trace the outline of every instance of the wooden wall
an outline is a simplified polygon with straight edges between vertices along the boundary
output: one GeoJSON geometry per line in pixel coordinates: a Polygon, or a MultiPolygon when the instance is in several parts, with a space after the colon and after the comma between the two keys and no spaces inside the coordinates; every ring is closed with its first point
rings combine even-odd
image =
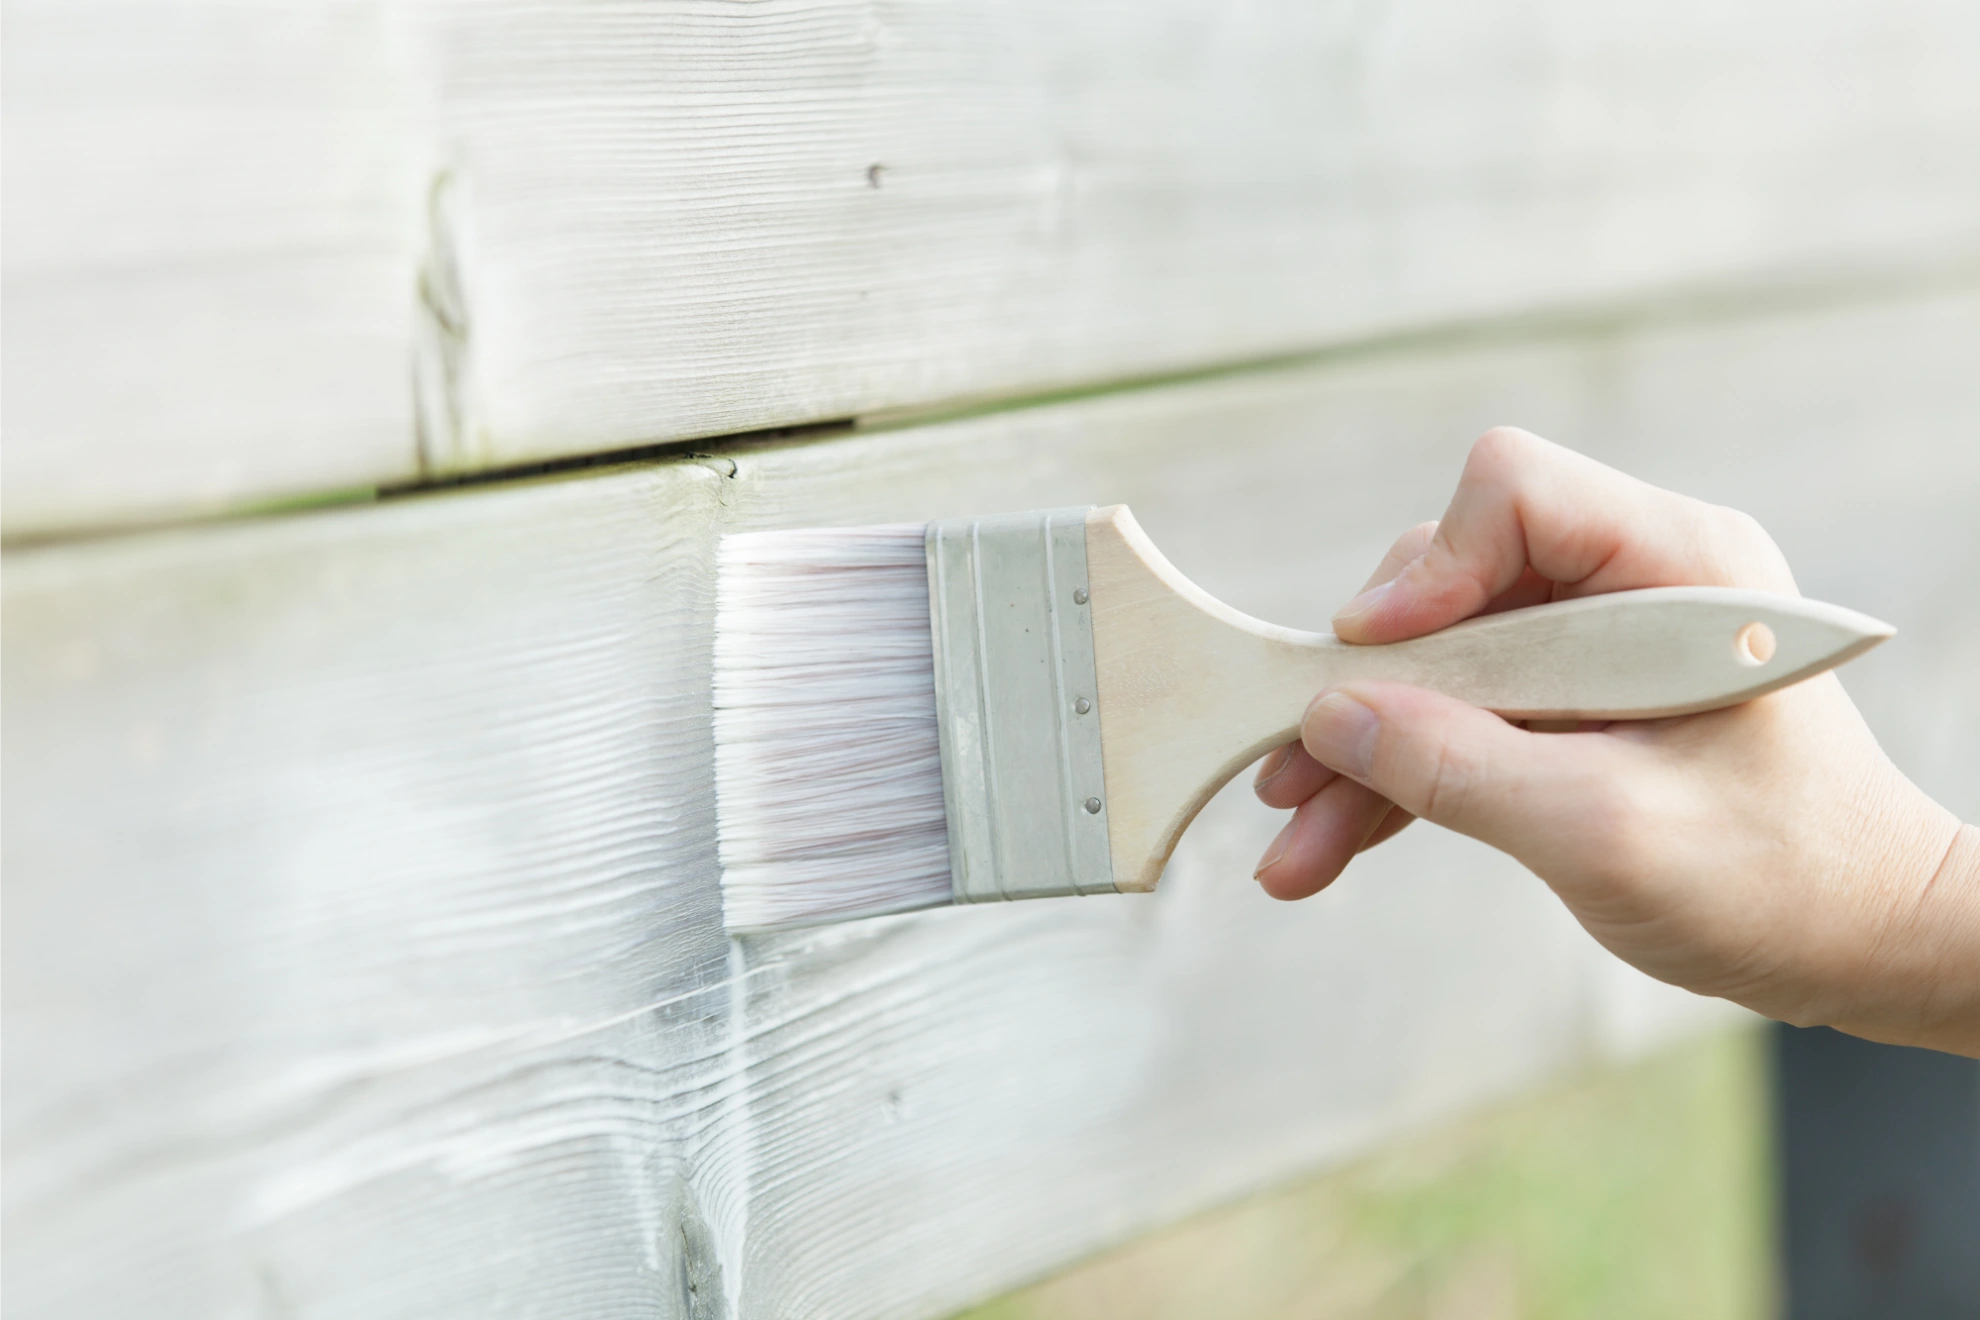
{"type": "Polygon", "coordinates": [[[11,1308],[32,1315],[933,1317],[1155,1225],[1589,1060],[1629,1053],[1728,1015],[1615,964],[1516,865],[1449,835],[1414,829],[1308,905],[1272,905],[1247,876],[1274,823],[1237,788],[1194,827],[1158,895],[943,911],[733,942],[719,928],[707,702],[713,549],[722,532],[1125,499],[1182,570],[1247,612],[1318,627],[1401,527],[1437,512],[1473,435],[1513,420],[1653,479],[1755,511],[1789,550],[1805,590],[1890,618],[1903,632],[1847,677],[1896,759],[1957,811],[1980,816],[1980,529],[1980,175],[1980,46],[1966,5],[1555,6],[945,7],[816,3],[222,7],[15,2],[6,9],[4,735],[5,1243],[11,1308]],[[840,430],[675,447],[619,465],[421,490],[435,474],[853,416],[840,430]],[[408,483],[349,507],[246,514],[251,505],[408,483]]]}
{"type": "Polygon", "coordinates": [[[1473,321],[1747,288],[1924,278],[1980,263],[1980,14],[1965,0],[1842,3],[1517,0],[1482,7],[1464,0],[937,4],[919,0],[618,0],[542,6],[499,0],[298,0],[265,8],[203,0],[6,0],[5,525],[15,535],[157,519],[572,454],[1113,382],[1473,321]]]}

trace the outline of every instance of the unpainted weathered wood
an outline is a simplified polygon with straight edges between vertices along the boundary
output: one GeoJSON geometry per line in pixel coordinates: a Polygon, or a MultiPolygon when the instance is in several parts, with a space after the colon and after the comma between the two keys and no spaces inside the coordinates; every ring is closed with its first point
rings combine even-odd
{"type": "Polygon", "coordinates": [[[1808,594],[1876,610],[1902,637],[1845,672],[1896,760],[1957,811],[1978,815],[1980,557],[1969,513],[1980,493],[1979,300],[1970,292],[1810,315],[1519,340],[1121,394],[923,427],[369,507],[8,552],[4,564],[4,1198],[9,1313],[30,1316],[934,1316],[1146,1228],[1592,1056],[1634,1050],[1711,1009],[1618,968],[1517,867],[1451,835],[1412,829],[1310,904],[1274,905],[1247,878],[1275,823],[1241,788],[1216,799],[1189,831],[1159,894],[953,909],[732,943],[720,935],[707,690],[715,539],[726,529],[915,519],[1067,503],[1128,501],[1181,572],[1244,612],[1318,629],[1402,527],[1438,513],[1471,436],[1515,420],[1656,480],[1751,509],[1780,537],[1808,594]]]}
{"type": "Polygon", "coordinates": [[[1752,284],[1818,288],[1884,268],[1971,268],[1980,216],[1980,12],[1963,0],[1566,5],[1420,0],[1388,5],[1014,4],[776,0],[742,7],[671,0],[605,5],[306,0],[270,8],[181,0],[8,0],[4,526],[15,537],[619,447],[1078,386],[1317,348],[1476,318],[1752,284]]]}

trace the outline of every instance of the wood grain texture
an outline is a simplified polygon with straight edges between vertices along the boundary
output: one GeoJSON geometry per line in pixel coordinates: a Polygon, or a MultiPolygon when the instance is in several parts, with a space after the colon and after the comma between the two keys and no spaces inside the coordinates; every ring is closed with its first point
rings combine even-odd
{"type": "Polygon", "coordinates": [[[1297,351],[1407,327],[1669,290],[1670,286],[1975,253],[1980,189],[1980,16],[1957,0],[1829,7],[1642,3],[1588,7],[1533,0],[1483,9],[1459,0],[1410,0],[1398,5],[995,4],[972,7],[784,0],[748,11],[652,4],[575,13],[497,2],[449,11],[434,42],[450,88],[443,114],[461,158],[465,341],[454,377],[457,426],[435,461],[453,468],[1059,388],[1297,351]]]}
{"type": "Polygon", "coordinates": [[[0,516],[9,535],[215,508],[411,477],[417,472],[410,373],[425,172],[399,26],[385,4],[342,0],[268,6],[208,0],[155,4],[142,0],[6,0],[4,151],[5,451],[0,516]]]}
{"type": "Polygon", "coordinates": [[[1297,739],[1301,718],[1316,694],[1330,684],[1371,680],[1410,683],[1513,718],[1555,721],[1653,719],[1732,706],[1833,668],[1889,638],[1888,625],[1828,603],[1755,591],[1686,587],[1618,592],[1507,611],[1462,622],[1429,635],[1384,645],[1347,645],[1328,632],[1289,629],[1244,615],[1203,591],[1175,569],[1123,505],[1096,507],[1086,514],[1086,550],[1106,791],[1106,826],[1115,889],[1128,894],[1153,891],[1183,831],[1217,791],[1266,752],[1297,739]],[[1739,640],[1756,626],[1767,630],[1766,657],[1740,655],[1739,640]]]}
{"type": "Polygon", "coordinates": [[[4,1192],[9,1311],[19,1315],[933,1317],[1134,1233],[1602,1053],[1628,1052],[1715,1011],[1618,968],[1518,868],[1454,836],[1411,830],[1310,904],[1275,906],[1247,878],[1274,822],[1239,789],[1218,797],[1190,831],[1159,894],[943,910],[727,944],[720,935],[707,689],[715,538],[728,529],[917,519],[1058,503],[1128,501],[1180,570],[1240,610],[1319,627],[1400,528],[1438,511],[1473,435],[1512,419],[1659,481],[1752,509],[1784,543],[1807,593],[1875,609],[1901,636],[1845,674],[1898,763],[1969,819],[1979,813],[1980,546],[1969,514],[1980,494],[1980,294],[1970,291],[1809,315],[1518,340],[1141,391],[834,441],[294,517],[12,551],[4,559],[4,1192]]]}
{"type": "Polygon", "coordinates": [[[5,528],[14,537],[620,447],[1065,388],[1326,347],[1455,321],[1748,284],[1819,285],[1883,267],[1972,267],[1980,214],[1980,14],[1963,0],[1713,3],[1407,0],[1394,4],[934,4],[916,0],[777,0],[746,6],[671,0],[543,6],[500,0],[315,0],[268,9],[206,0],[7,0],[5,528]]]}

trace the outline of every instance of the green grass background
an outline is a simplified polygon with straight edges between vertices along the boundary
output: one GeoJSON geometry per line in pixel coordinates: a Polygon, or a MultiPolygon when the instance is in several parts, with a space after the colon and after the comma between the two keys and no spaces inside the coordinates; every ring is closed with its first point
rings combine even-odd
{"type": "Polygon", "coordinates": [[[1434,1132],[1418,1133],[1356,1165],[1216,1211],[1116,1249],[1046,1281],[970,1311],[958,1320],[1635,1320],[1759,1320],[1774,1313],[1764,1037],[1747,1029],[1686,1043],[1633,1066],[1585,1075],[1434,1132]]]}

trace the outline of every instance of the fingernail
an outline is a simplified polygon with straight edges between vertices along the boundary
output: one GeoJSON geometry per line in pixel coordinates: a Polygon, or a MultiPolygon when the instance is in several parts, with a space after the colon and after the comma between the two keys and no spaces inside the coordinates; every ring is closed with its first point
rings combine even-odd
{"type": "Polygon", "coordinates": [[[1346,693],[1331,690],[1322,693],[1308,708],[1301,726],[1302,741],[1309,753],[1327,767],[1365,784],[1372,771],[1372,758],[1379,725],[1375,711],[1346,693]]]}
{"type": "Polygon", "coordinates": [[[1282,859],[1287,849],[1294,822],[1290,819],[1279,833],[1254,871],[1254,880],[1259,879],[1272,867],[1282,859]]]}
{"type": "Polygon", "coordinates": [[[1393,586],[1393,580],[1373,587],[1356,596],[1333,615],[1333,622],[1337,624],[1356,620],[1372,612],[1393,586]]]}
{"type": "Polygon", "coordinates": [[[1277,749],[1268,755],[1260,764],[1254,783],[1254,791],[1261,793],[1284,772],[1291,762],[1294,745],[1288,744],[1277,749]]]}

